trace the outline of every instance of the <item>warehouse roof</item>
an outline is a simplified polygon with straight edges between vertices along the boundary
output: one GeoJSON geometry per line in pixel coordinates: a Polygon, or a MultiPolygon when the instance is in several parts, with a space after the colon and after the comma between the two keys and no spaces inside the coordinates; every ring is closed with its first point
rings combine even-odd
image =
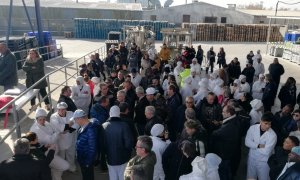
{"type": "MultiPolygon", "coordinates": [[[[275,14],[275,10],[252,10],[242,9],[238,9],[236,10],[247,14],[248,14],[256,16],[274,16],[275,14]]],[[[277,16],[300,16],[300,11],[277,11],[277,16]]]]}
{"type": "MultiPolygon", "coordinates": [[[[54,0],[40,0],[41,7],[48,7],[67,8],[75,8],[94,9],[102,9],[121,10],[141,11],[142,11],[142,7],[140,3],[117,3],[97,2],[81,2],[77,3],[72,1],[54,0]]],[[[9,6],[10,2],[10,0],[0,0],[0,6],[9,6]]],[[[34,0],[26,0],[26,5],[29,6],[34,6],[34,0]]],[[[22,1],[20,0],[18,1],[14,1],[13,4],[15,6],[23,6],[22,1]]]]}

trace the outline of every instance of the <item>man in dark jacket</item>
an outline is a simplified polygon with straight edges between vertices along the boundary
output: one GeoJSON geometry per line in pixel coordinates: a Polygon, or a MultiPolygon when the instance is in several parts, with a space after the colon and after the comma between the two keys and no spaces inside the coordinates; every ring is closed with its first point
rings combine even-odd
{"type": "Polygon", "coordinates": [[[59,98],[58,103],[63,102],[65,102],[68,106],[67,111],[71,111],[74,112],[78,109],[77,108],[74,102],[70,97],[72,93],[72,91],[70,87],[68,86],[66,86],[62,88],[61,93],[59,98]]]}
{"type": "Polygon", "coordinates": [[[14,85],[15,86],[16,86],[18,82],[17,71],[17,66],[16,68],[17,62],[16,57],[13,55],[7,47],[7,45],[3,43],[0,43],[0,70],[1,68],[0,75],[0,85],[3,86],[4,86],[4,91],[6,91],[8,89],[12,89],[14,85]]]}
{"type": "Polygon", "coordinates": [[[203,48],[202,50],[201,45],[199,45],[198,48],[196,55],[197,60],[201,67],[201,65],[203,60],[203,54],[204,56],[203,52],[203,48]]]}
{"type": "Polygon", "coordinates": [[[83,110],[79,109],[74,112],[73,118],[77,124],[81,127],[78,131],[78,135],[77,139],[76,146],[77,159],[80,166],[83,180],[94,180],[94,161],[96,157],[97,151],[97,123],[93,123],[89,121],[87,115],[83,110]]]}
{"type": "Polygon", "coordinates": [[[157,116],[156,117],[155,107],[153,106],[147,106],[145,109],[145,114],[147,121],[146,125],[145,126],[145,135],[146,135],[150,136],[151,134],[150,132],[152,128],[155,124],[164,124],[162,120],[157,116]]]}
{"type": "Polygon", "coordinates": [[[240,62],[239,62],[237,57],[235,57],[228,66],[229,82],[231,83],[236,79],[238,79],[241,73],[241,71],[240,62]]]}
{"type": "Polygon", "coordinates": [[[220,179],[226,179],[228,180],[233,179],[233,174],[236,174],[234,173],[232,164],[235,158],[235,157],[239,151],[240,146],[240,133],[239,128],[240,130],[240,124],[238,119],[237,118],[236,113],[234,107],[228,106],[224,106],[222,114],[224,119],[222,122],[222,126],[218,129],[213,132],[211,138],[210,143],[211,151],[221,157],[222,161],[220,165],[219,166],[219,171],[220,179]]]}
{"type": "Polygon", "coordinates": [[[38,160],[37,158],[30,155],[30,144],[28,139],[24,138],[20,138],[15,141],[14,146],[14,153],[13,157],[0,163],[0,178],[4,180],[51,180],[51,174],[50,169],[46,160],[38,160]]]}
{"type": "Polygon", "coordinates": [[[252,85],[255,72],[255,70],[253,66],[251,65],[253,64],[247,63],[246,67],[243,69],[242,74],[246,76],[246,82],[248,82],[251,87],[252,85]]]}
{"type": "Polygon", "coordinates": [[[215,130],[219,128],[220,127],[220,123],[222,120],[222,109],[220,105],[219,105],[215,94],[211,92],[207,95],[207,97],[202,100],[200,104],[196,107],[199,119],[201,123],[208,132],[208,134],[211,134],[213,130],[215,130]]]}
{"type": "Polygon", "coordinates": [[[296,180],[300,179],[300,148],[298,147],[294,147],[289,155],[289,164],[290,166],[285,170],[286,171],[281,173],[283,174],[279,176],[277,180],[296,180]]]}
{"type": "Polygon", "coordinates": [[[128,63],[127,59],[128,55],[128,49],[126,47],[124,42],[122,42],[121,41],[119,50],[120,56],[120,64],[122,65],[126,65],[127,67],[128,63]]]}
{"type": "Polygon", "coordinates": [[[274,105],[275,97],[276,99],[277,89],[279,87],[275,87],[277,86],[273,81],[272,76],[270,74],[266,74],[265,77],[266,85],[264,89],[263,94],[262,101],[264,105],[264,112],[271,111],[271,107],[274,105]]]}
{"type": "Polygon", "coordinates": [[[110,102],[107,96],[101,96],[96,104],[93,105],[90,111],[90,114],[91,118],[95,118],[99,121],[101,125],[109,118],[109,113],[108,111],[110,102]]]}
{"type": "Polygon", "coordinates": [[[110,108],[110,117],[107,122],[102,125],[104,129],[105,135],[105,144],[109,176],[110,179],[118,180],[123,179],[124,173],[127,163],[130,159],[132,150],[134,145],[133,142],[133,137],[130,129],[127,123],[120,118],[120,109],[117,105],[110,108]]]}
{"type": "Polygon", "coordinates": [[[276,86],[276,89],[273,91],[277,90],[276,91],[277,94],[278,85],[279,87],[280,79],[281,75],[283,75],[285,71],[283,66],[278,62],[278,58],[274,58],[273,63],[269,65],[269,68],[268,69],[271,76],[276,86]]]}

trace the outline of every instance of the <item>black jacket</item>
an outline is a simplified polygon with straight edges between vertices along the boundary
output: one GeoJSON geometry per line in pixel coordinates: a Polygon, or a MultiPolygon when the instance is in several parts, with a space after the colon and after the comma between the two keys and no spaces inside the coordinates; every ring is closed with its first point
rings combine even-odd
{"type": "Polygon", "coordinates": [[[233,160],[236,155],[237,155],[239,151],[240,145],[239,140],[240,142],[240,130],[239,132],[240,127],[240,123],[237,116],[236,116],[222,124],[221,128],[218,129],[213,132],[211,136],[210,142],[211,152],[215,153],[216,154],[222,158],[222,160],[233,160]]]}
{"type": "Polygon", "coordinates": [[[106,122],[102,125],[104,129],[105,135],[105,145],[106,151],[105,149],[108,164],[113,166],[116,165],[120,165],[125,163],[129,161],[131,156],[131,152],[133,148],[133,137],[131,133],[131,131],[127,123],[120,118],[118,117],[110,117],[107,122],[106,122]]]}
{"type": "Polygon", "coordinates": [[[294,106],[296,103],[296,95],[297,89],[295,85],[289,87],[287,86],[282,86],[278,95],[278,97],[281,102],[281,107],[282,109],[285,105],[290,104],[294,106]]]}
{"type": "Polygon", "coordinates": [[[280,64],[276,64],[272,63],[272,65],[271,63],[268,69],[270,74],[271,74],[272,78],[272,79],[277,86],[279,85],[280,81],[280,76],[285,73],[284,67],[280,64]]]}
{"type": "Polygon", "coordinates": [[[223,117],[222,116],[222,108],[219,103],[218,105],[217,97],[215,100],[213,104],[208,104],[206,97],[196,106],[197,112],[196,110],[197,116],[197,118],[198,116],[201,123],[208,132],[209,133],[218,128],[219,128],[219,126],[212,123],[213,120],[220,121],[222,121],[223,117]]]}
{"type": "Polygon", "coordinates": [[[242,74],[246,76],[246,82],[250,83],[249,84],[253,83],[253,79],[255,72],[255,71],[254,67],[250,66],[252,67],[247,67],[243,69],[242,74]]]}
{"type": "Polygon", "coordinates": [[[51,174],[50,169],[46,161],[42,160],[38,160],[38,159],[28,154],[29,155],[15,155],[11,158],[2,162],[0,165],[0,178],[3,180],[51,180],[51,174]]]}
{"type": "Polygon", "coordinates": [[[185,158],[187,157],[185,156],[184,156],[181,150],[181,141],[179,141],[177,142],[171,143],[166,149],[163,154],[162,157],[162,163],[165,174],[165,180],[178,180],[180,176],[192,172],[192,168],[191,163],[193,161],[194,157],[185,158]]]}
{"type": "Polygon", "coordinates": [[[77,108],[73,100],[69,97],[65,96],[61,94],[59,98],[58,103],[63,102],[65,102],[68,106],[67,111],[71,111],[74,112],[78,109],[77,108]]]}
{"type": "Polygon", "coordinates": [[[299,180],[300,178],[300,162],[298,162],[296,163],[285,171],[286,172],[277,179],[279,180],[299,180]]]}
{"type": "Polygon", "coordinates": [[[6,50],[8,51],[4,54],[0,56],[0,70],[1,68],[0,75],[0,85],[3,86],[7,86],[12,85],[10,86],[15,86],[18,84],[17,69],[17,61],[15,56],[8,50],[6,50]]]}
{"type": "Polygon", "coordinates": [[[263,94],[262,101],[264,105],[264,107],[267,106],[272,106],[274,105],[274,101],[276,97],[277,91],[276,85],[272,82],[268,82],[265,87],[263,94]]]}
{"type": "Polygon", "coordinates": [[[270,168],[269,175],[271,180],[276,180],[279,175],[283,169],[285,165],[288,161],[288,154],[291,152],[285,150],[281,147],[276,147],[275,150],[275,154],[271,155],[269,159],[268,160],[268,164],[270,168]]]}
{"type": "Polygon", "coordinates": [[[228,66],[228,72],[230,80],[233,82],[234,79],[238,79],[241,73],[241,71],[240,62],[235,63],[232,61],[228,66]]]}
{"type": "Polygon", "coordinates": [[[151,136],[151,131],[152,127],[156,124],[163,124],[163,122],[159,117],[155,116],[151,118],[152,119],[147,120],[147,122],[145,126],[145,135],[151,136]]]}
{"type": "Polygon", "coordinates": [[[148,122],[146,122],[145,111],[146,106],[149,106],[150,104],[145,95],[144,97],[143,97],[137,102],[135,107],[134,109],[135,115],[134,122],[140,124],[144,125],[148,122]]]}

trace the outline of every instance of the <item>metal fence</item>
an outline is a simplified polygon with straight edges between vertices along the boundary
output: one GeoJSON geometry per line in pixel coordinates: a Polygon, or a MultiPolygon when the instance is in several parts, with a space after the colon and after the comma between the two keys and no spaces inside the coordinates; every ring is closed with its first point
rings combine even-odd
{"type": "MultiPolygon", "coordinates": [[[[79,65],[84,63],[88,63],[90,55],[95,53],[99,53],[101,59],[104,59],[106,55],[106,48],[107,47],[103,46],[77,59],[72,61],[61,67],[47,74],[41,79],[32,86],[24,91],[10,102],[0,109],[0,112],[4,112],[7,108],[12,107],[13,114],[14,124],[6,134],[1,140],[0,143],[1,145],[11,134],[16,133],[17,138],[21,137],[21,124],[25,122],[30,115],[34,112],[34,107],[27,113],[22,117],[19,116],[16,106],[16,101],[27,94],[33,91],[35,86],[41,82],[45,80],[47,81],[48,85],[47,89],[48,93],[46,97],[40,100],[40,102],[34,106],[41,106],[41,104],[47,96],[49,98],[51,107],[50,111],[52,113],[53,99],[58,99],[57,93],[59,95],[62,87],[68,85],[70,80],[75,84],[74,80],[77,75],[78,77],[79,71],[79,65]]],[[[17,109],[22,109],[26,104],[25,104],[17,109]]]]}

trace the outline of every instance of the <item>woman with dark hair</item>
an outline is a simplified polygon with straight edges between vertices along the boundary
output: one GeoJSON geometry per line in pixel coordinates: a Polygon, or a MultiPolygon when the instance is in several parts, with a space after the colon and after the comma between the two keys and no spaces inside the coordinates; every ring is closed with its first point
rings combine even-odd
{"type": "Polygon", "coordinates": [[[282,86],[278,95],[278,97],[281,102],[281,107],[282,109],[285,105],[290,104],[294,106],[295,106],[296,102],[296,94],[297,90],[296,85],[296,81],[293,77],[289,77],[284,85],[282,86]]]}
{"type": "Polygon", "coordinates": [[[180,141],[174,142],[169,145],[164,152],[162,156],[162,161],[163,167],[165,174],[165,180],[174,180],[179,179],[180,176],[192,172],[192,166],[191,164],[196,155],[196,147],[194,143],[188,140],[183,140],[185,141],[180,141]]]}
{"type": "MultiPolygon", "coordinates": [[[[42,56],[40,56],[39,52],[35,49],[30,49],[28,55],[22,68],[26,73],[26,88],[29,88],[45,76],[44,69],[44,64],[42,56]]],[[[44,100],[46,107],[45,105],[45,109],[50,110],[50,104],[48,96],[46,91],[47,83],[46,79],[44,79],[38,84],[33,88],[35,89],[39,89],[39,92],[43,99],[44,97],[45,99],[44,100]]],[[[31,98],[31,106],[34,107],[35,105],[35,96],[32,100],[31,98]]]]}
{"type": "Polygon", "coordinates": [[[30,144],[30,154],[31,154],[37,158],[37,159],[41,160],[45,160],[48,165],[50,164],[54,157],[55,152],[54,148],[56,147],[53,145],[43,145],[43,146],[39,143],[38,142],[38,138],[36,133],[34,132],[29,132],[22,138],[25,138],[29,140],[30,144]],[[48,150],[49,148],[49,152],[47,153],[47,157],[45,154],[48,150]]]}
{"type": "Polygon", "coordinates": [[[270,179],[272,180],[276,180],[278,176],[288,161],[288,155],[291,151],[293,147],[298,146],[299,146],[299,140],[297,137],[293,136],[288,136],[285,140],[282,146],[283,147],[279,146],[275,148],[275,153],[269,158],[268,163],[268,164],[270,168],[270,173],[269,171],[270,179]]]}
{"type": "Polygon", "coordinates": [[[225,58],[226,54],[223,47],[221,47],[220,50],[217,55],[218,57],[217,64],[219,64],[219,68],[220,70],[221,66],[223,67],[226,63],[226,59],[225,58]]]}

